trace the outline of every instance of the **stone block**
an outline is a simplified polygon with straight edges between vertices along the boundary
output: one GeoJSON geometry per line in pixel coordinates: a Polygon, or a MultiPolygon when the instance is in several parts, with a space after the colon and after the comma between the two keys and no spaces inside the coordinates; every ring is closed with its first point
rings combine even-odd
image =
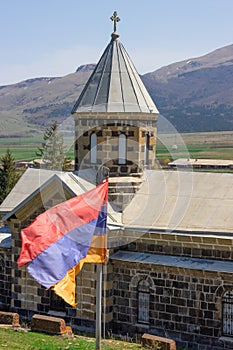
{"type": "Polygon", "coordinates": [[[148,348],[162,350],[176,350],[176,344],[174,340],[169,339],[160,337],[145,333],[142,337],[142,346],[148,348]]]}
{"type": "Polygon", "coordinates": [[[220,238],[217,239],[219,245],[225,245],[232,246],[232,239],[220,238]]]}
{"type": "Polygon", "coordinates": [[[176,235],[177,241],[184,242],[191,242],[192,239],[190,235],[176,235]]]}
{"type": "Polygon", "coordinates": [[[109,313],[105,313],[104,316],[104,322],[107,323],[114,321],[113,320],[113,313],[111,312],[109,313]]]}
{"type": "Polygon", "coordinates": [[[32,316],[31,326],[31,330],[35,332],[40,332],[49,334],[58,335],[67,334],[67,330],[66,325],[64,319],[55,317],[48,316],[36,314],[32,316]]]}
{"type": "Polygon", "coordinates": [[[16,327],[20,326],[19,321],[19,315],[18,313],[6,312],[0,312],[0,324],[9,325],[16,327]]]}
{"type": "Polygon", "coordinates": [[[93,311],[89,310],[85,310],[83,309],[81,314],[83,318],[83,319],[90,320],[94,320],[95,318],[95,314],[93,309],[93,311]]]}

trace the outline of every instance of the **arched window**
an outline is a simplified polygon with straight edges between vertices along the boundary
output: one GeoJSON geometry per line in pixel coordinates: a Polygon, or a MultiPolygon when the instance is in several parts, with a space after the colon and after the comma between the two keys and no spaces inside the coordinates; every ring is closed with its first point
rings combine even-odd
{"type": "Polygon", "coordinates": [[[127,138],[126,140],[126,135],[122,134],[120,134],[118,142],[118,163],[123,165],[126,164],[126,151],[127,149],[126,144],[127,138]]]}
{"type": "Polygon", "coordinates": [[[148,165],[149,163],[149,150],[150,138],[149,134],[146,134],[145,137],[145,141],[144,156],[144,165],[148,165]]]}
{"type": "Polygon", "coordinates": [[[97,160],[97,137],[95,133],[93,133],[91,134],[90,143],[90,160],[91,164],[96,164],[97,160]]]}
{"type": "Polygon", "coordinates": [[[150,294],[150,287],[149,283],[145,280],[141,280],[138,284],[138,323],[144,323],[148,324],[149,322],[149,314],[150,294]]]}
{"type": "Polygon", "coordinates": [[[228,291],[223,295],[222,300],[222,335],[226,336],[230,336],[233,337],[233,290],[229,291],[228,291]]]}

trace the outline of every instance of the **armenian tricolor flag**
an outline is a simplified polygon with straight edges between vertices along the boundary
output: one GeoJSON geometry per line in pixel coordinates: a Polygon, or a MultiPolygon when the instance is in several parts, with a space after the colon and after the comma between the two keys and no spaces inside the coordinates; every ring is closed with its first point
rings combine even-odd
{"type": "Polygon", "coordinates": [[[21,231],[22,244],[22,248],[18,263],[19,267],[29,262],[28,268],[28,272],[42,285],[47,288],[51,288],[70,305],[75,306],[75,277],[81,269],[85,262],[92,263],[101,263],[106,261],[106,233],[107,211],[108,189],[108,181],[81,195],[75,197],[55,206],[38,216],[33,223],[21,231]]]}

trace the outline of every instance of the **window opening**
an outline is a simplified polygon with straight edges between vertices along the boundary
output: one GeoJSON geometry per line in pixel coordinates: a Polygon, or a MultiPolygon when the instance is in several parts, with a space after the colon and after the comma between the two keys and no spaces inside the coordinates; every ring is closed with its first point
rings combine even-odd
{"type": "Polygon", "coordinates": [[[228,291],[223,295],[222,302],[222,331],[223,335],[228,336],[233,336],[233,291],[228,291]]]}
{"type": "Polygon", "coordinates": [[[97,160],[97,137],[95,133],[93,133],[91,134],[90,147],[90,152],[91,152],[90,156],[91,160],[91,164],[96,164],[97,160]]]}
{"type": "Polygon", "coordinates": [[[144,156],[144,164],[147,165],[149,164],[149,152],[150,138],[149,134],[146,134],[145,137],[145,141],[144,156]]]}
{"type": "Polygon", "coordinates": [[[122,165],[126,164],[126,155],[127,149],[126,144],[127,142],[126,135],[122,134],[120,134],[118,142],[119,142],[118,145],[118,160],[119,164],[123,164],[122,165]]]}
{"type": "Polygon", "coordinates": [[[138,323],[149,323],[149,311],[150,293],[150,286],[148,282],[144,280],[141,280],[138,285],[138,323]]]}

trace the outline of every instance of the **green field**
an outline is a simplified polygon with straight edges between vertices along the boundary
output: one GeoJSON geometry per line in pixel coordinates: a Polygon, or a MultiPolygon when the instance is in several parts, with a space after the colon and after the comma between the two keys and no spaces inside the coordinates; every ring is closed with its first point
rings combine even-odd
{"type": "MultiPolygon", "coordinates": [[[[43,135],[38,135],[34,137],[16,138],[0,138],[0,156],[1,156],[6,153],[7,148],[9,148],[15,160],[21,160],[30,161],[39,157],[36,156],[36,152],[41,145],[43,140],[43,135]]],[[[67,156],[74,157],[74,151],[72,139],[68,139],[63,138],[66,143],[66,144],[71,145],[68,150],[67,156]]]]}
{"type": "MultiPolygon", "coordinates": [[[[157,145],[156,158],[159,160],[167,160],[181,158],[196,158],[225,159],[233,159],[233,131],[231,132],[221,132],[199,133],[195,133],[176,135],[166,134],[158,135],[157,140],[157,145]],[[175,145],[177,149],[173,149],[175,145]]],[[[0,138],[0,156],[4,154],[8,147],[11,151],[15,160],[32,160],[36,158],[36,151],[41,144],[43,139],[43,135],[38,135],[34,137],[16,138],[0,138]]],[[[68,154],[73,160],[74,154],[73,140],[68,138],[63,141],[69,145],[68,154]]]]}
{"type": "Polygon", "coordinates": [[[156,156],[159,160],[165,159],[190,158],[204,159],[202,158],[215,159],[226,159],[233,160],[233,132],[211,132],[209,133],[195,133],[176,135],[165,135],[158,135],[156,156]]]}

